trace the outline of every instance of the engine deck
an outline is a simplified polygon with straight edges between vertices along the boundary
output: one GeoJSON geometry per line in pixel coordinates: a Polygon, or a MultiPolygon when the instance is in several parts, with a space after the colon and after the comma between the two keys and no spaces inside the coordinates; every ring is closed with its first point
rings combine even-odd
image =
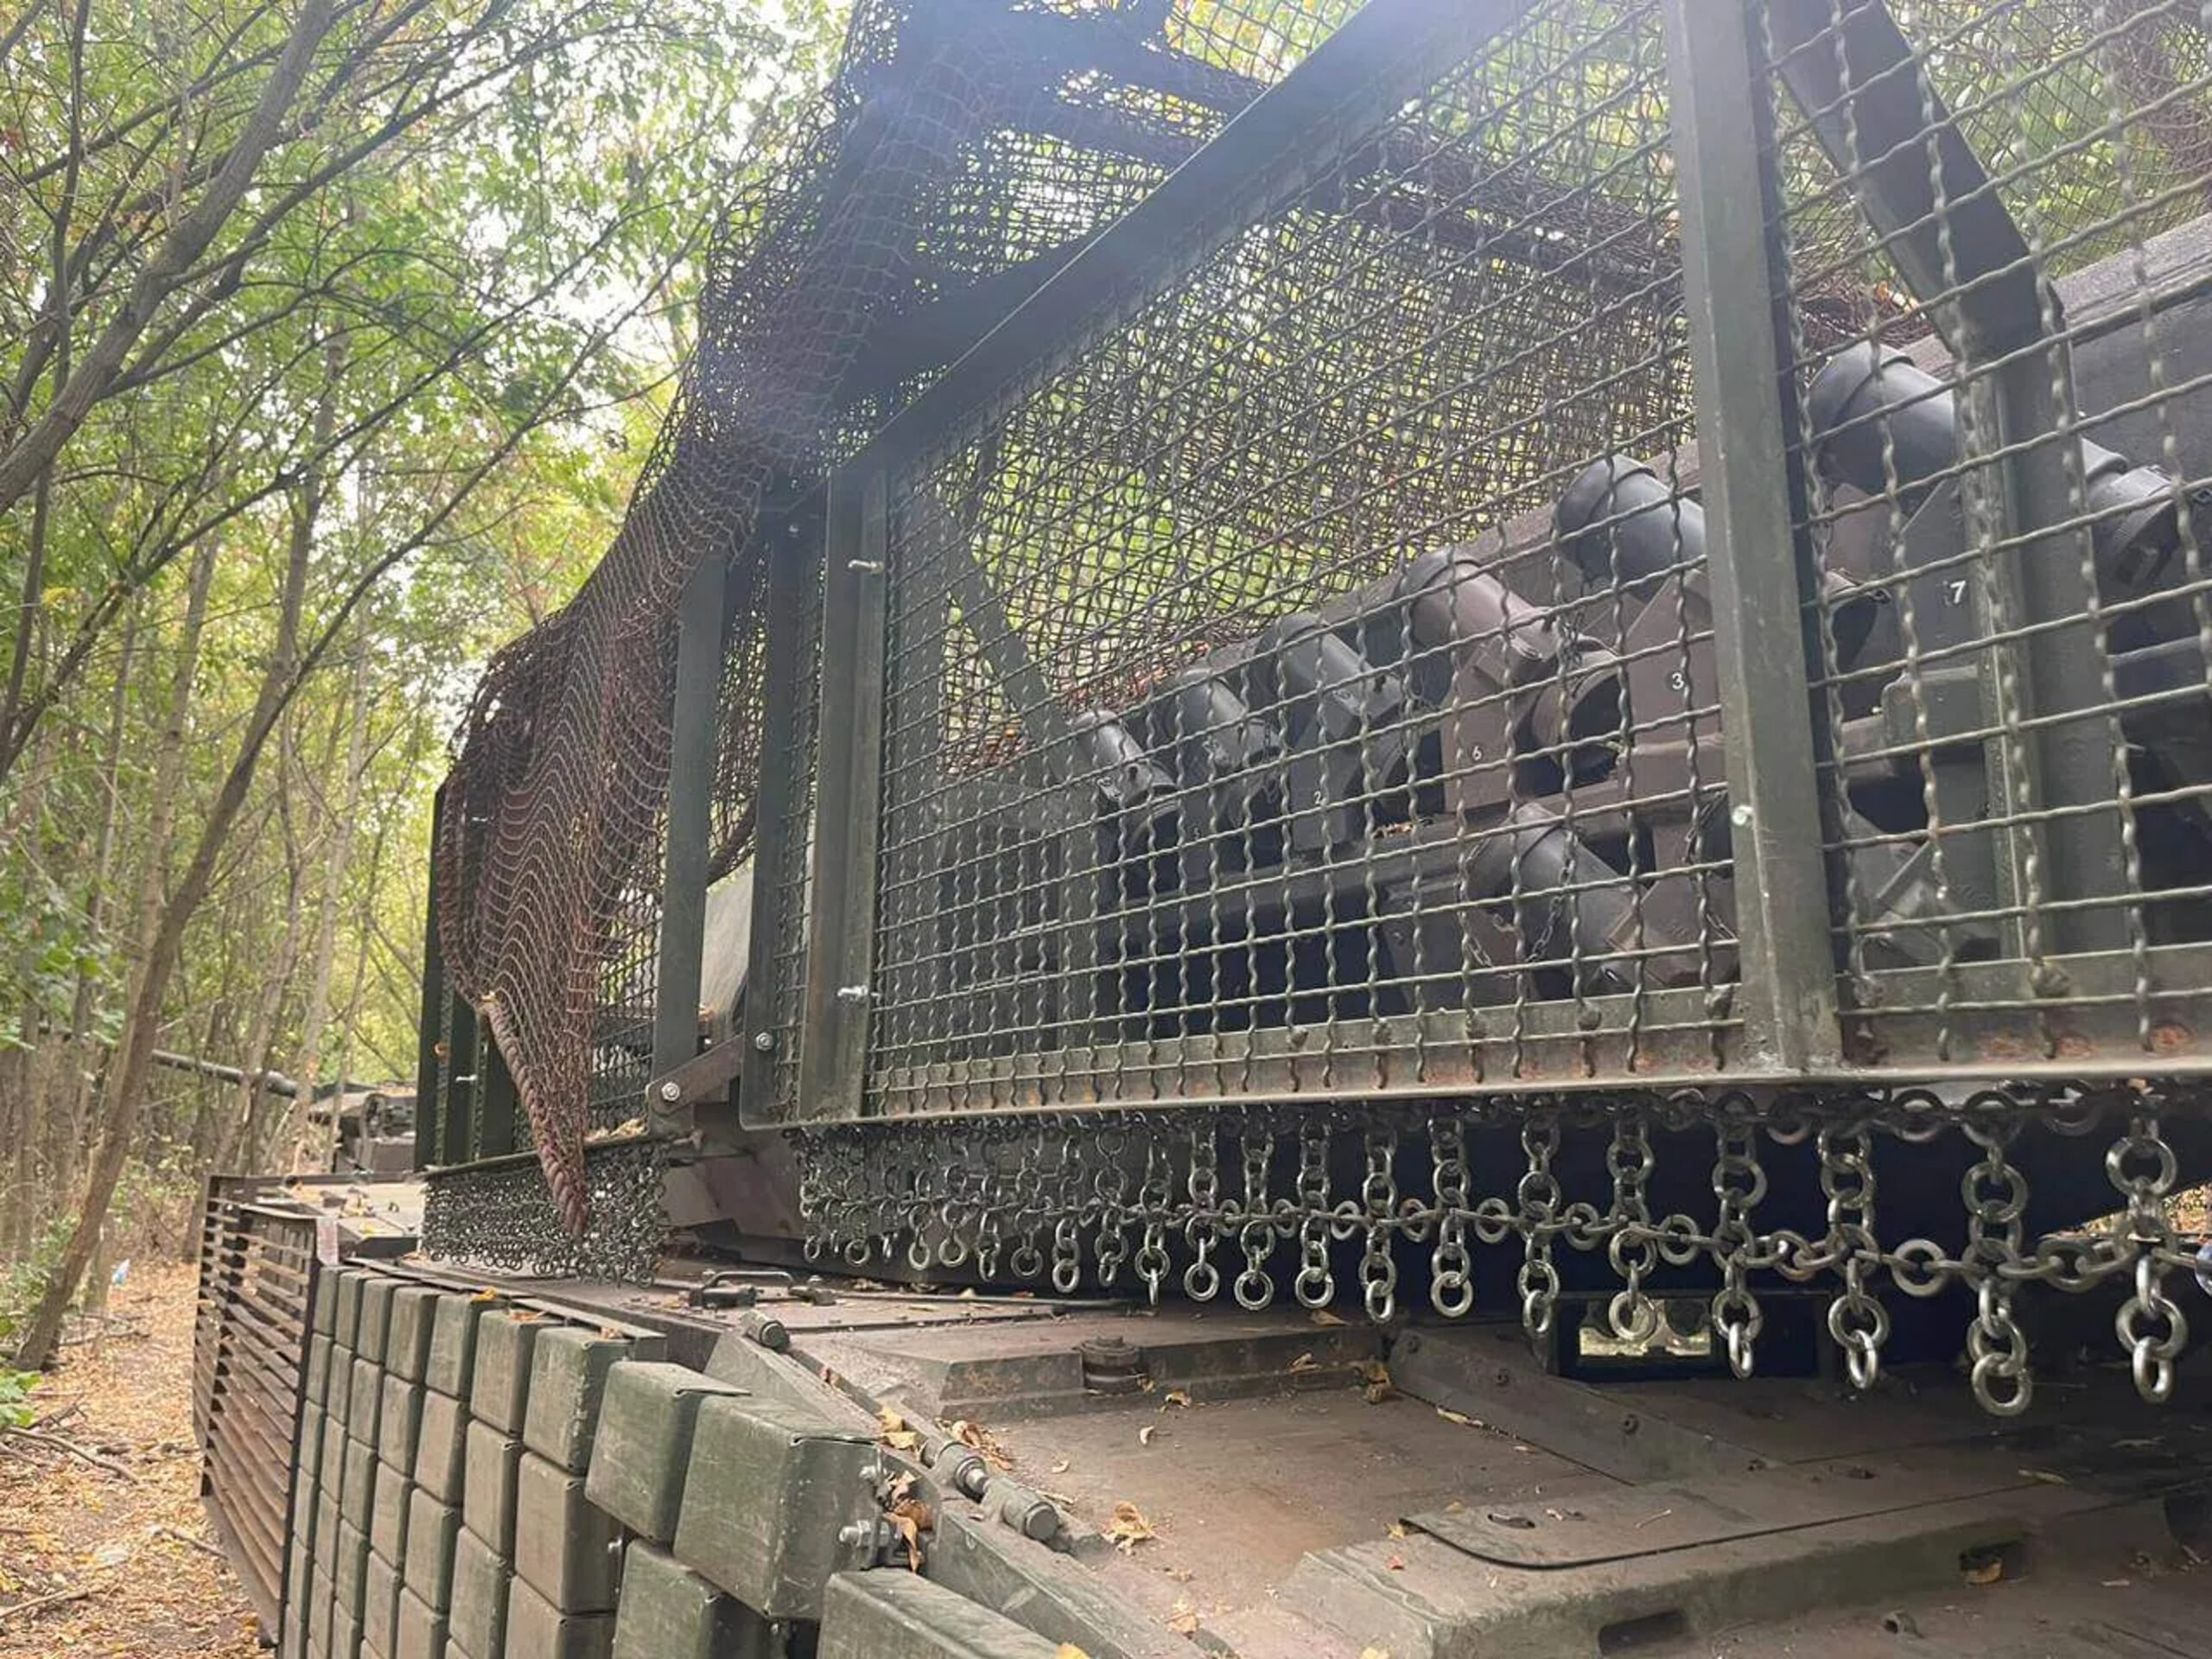
{"type": "Polygon", "coordinates": [[[671,1357],[758,1389],[764,1363],[875,1427],[880,1443],[942,1473],[932,1450],[969,1447],[990,1471],[980,1500],[946,1485],[920,1540],[922,1573],[1092,1654],[1209,1651],[1251,1658],[1733,1653],[1826,1655],[2196,1654],[2212,1601],[2212,1389],[2187,1367],[2167,1408],[2143,1406],[2122,1366],[2089,1363],[2054,1376],[2023,1418],[1994,1423],[1947,1367],[1899,1367],[1870,1394],[1850,1389],[1829,1350],[1806,1376],[1732,1379],[1692,1356],[1616,1380],[1560,1375],[1592,1357],[1535,1357],[1517,1323],[1410,1324],[1389,1330],[1300,1310],[1260,1313],[895,1288],[749,1270],[711,1291],[747,1306],[696,1306],[697,1283],[502,1285],[666,1332],[671,1357]],[[1048,1505],[1058,1524],[1044,1542],[1026,1535],[1001,1493],[1048,1505]],[[771,1327],[789,1346],[765,1363],[759,1333],[771,1327]]]}

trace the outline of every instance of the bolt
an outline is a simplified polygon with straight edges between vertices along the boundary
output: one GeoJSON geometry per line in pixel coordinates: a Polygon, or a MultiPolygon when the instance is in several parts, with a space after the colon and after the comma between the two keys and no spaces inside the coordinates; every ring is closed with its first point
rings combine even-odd
{"type": "Polygon", "coordinates": [[[772,1032],[764,1030],[755,1033],[752,1039],[752,1046],[757,1051],[764,1053],[772,1052],[776,1046],[776,1038],[772,1032]]]}
{"type": "Polygon", "coordinates": [[[1009,1506],[1008,1518],[1024,1535],[1035,1541],[1042,1542],[1050,1540],[1058,1529],[1060,1522],[1057,1510],[1048,1502],[1039,1498],[1023,1503],[1009,1506]]]}
{"type": "Polygon", "coordinates": [[[658,1088],[658,1096],[661,1101],[668,1104],[675,1104],[680,1102],[683,1096],[682,1085],[672,1078],[661,1083],[658,1088]]]}
{"type": "Polygon", "coordinates": [[[839,1530],[837,1536],[840,1544],[855,1548],[874,1546],[877,1540],[880,1522],[874,1521],[855,1521],[848,1523],[839,1530]]]}
{"type": "Polygon", "coordinates": [[[1732,823],[1738,828],[1747,828],[1752,823],[1754,816],[1753,810],[1749,804],[1738,804],[1734,806],[1730,815],[1732,823]]]}
{"type": "Polygon", "coordinates": [[[1501,1366],[1494,1371],[1492,1379],[1495,1386],[1503,1388],[1509,1386],[1512,1379],[1511,1373],[1508,1368],[1501,1366]]]}
{"type": "Polygon", "coordinates": [[[1045,1542],[1052,1539],[1061,1529],[1061,1517],[1055,1505],[1037,1493],[1011,1482],[994,1480],[989,1487],[995,1498],[994,1506],[1000,1519],[1034,1541],[1045,1542]]]}
{"type": "Polygon", "coordinates": [[[1624,1414],[1620,1425],[1620,1431],[1625,1436],[1631,1436],[1637,1433],[1640,1427],[1640,1419],[1635,1413],[1624,1414]]]}
{"type": "Polygon", "coordinates": [[[759,1344],[772,1351],[780,1352],[788,1349],[790,1342],[788,1331],[782,1322],[772,1316],[755,1312],[746,1314],[740,1322],[740,1329],[759,1344]]]}

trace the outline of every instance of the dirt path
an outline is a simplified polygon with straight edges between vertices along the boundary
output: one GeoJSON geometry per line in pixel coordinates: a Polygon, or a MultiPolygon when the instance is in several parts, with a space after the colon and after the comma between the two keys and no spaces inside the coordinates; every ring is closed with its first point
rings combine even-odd
{"type": "Polygon", "coordinates": [[[100,1467],[60,1446],[0,1439],[0,1659],[43,1659],[54,1654],[242,1659],[260,1654],[254,1619],[236,1579],[213,1550],[209,1524],[199,1502],[199,1468],[192,1436],[190,1393],[195,1281],[192,1268],[165,1262],[134,1266],[128,1284],[112,1295],[109,1312],[122,1322],[111,1335],[67,1349],[67,1361],[33,1395],[53,1433],[113,1467],[100,1467]]]}

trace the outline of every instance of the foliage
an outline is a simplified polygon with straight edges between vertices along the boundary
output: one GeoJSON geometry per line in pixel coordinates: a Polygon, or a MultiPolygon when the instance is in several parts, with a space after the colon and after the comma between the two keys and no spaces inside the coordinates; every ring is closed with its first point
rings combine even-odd
{"type": "Polygon", "coordinates": [[[36,1408],[29,1403],[29,1397],[39,1379],[37,1373],[0,1369],[0,1427],[27,1427],[36,1419],[36,1408]]]}
{"type": "MultiPolygon", "coordinates": [[[[67,1218],[57,1217],[48,1223],[30,1249],[0,1270],[0,1344],[5,1344],[21,1327],[29,1311],[44,1291],[67,1235],[67,1218]]],[[[4,1378],[14,1374],[0,1367],[0,1394],[4,1394],[4,1378]]]]}
{"type": "MultiPolygon", "coordinates": [[[[16,1260],[0,1316],[44,1283],[86,1170],[130,1009],[144,990],[152,1046],[236,1066],[374,1081],[412,1074],[429,810],[449,733],[490,647],[559,607],[613,533],[685,340],[697,257],[733,197],[776,158],[753,142],[820,65],[836,21],[823,0],[155,0],[130,9],[29,0],[0,19],[0,1260],[16,1260]],[[149,989],[149,943],[175,910],[182,944],[149,989]]],[[[209,1166],[282,1160],[296,1122],[285,1102],[167,1066],[152,1071],[118,1203],[133,1224],[189,1194],[209,1166]]]]}

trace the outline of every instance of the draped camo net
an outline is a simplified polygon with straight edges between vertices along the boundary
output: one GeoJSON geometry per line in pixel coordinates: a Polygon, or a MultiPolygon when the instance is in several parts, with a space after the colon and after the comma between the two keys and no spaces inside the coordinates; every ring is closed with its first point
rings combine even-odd
{"type": "Polygon", "coordinates": [[[780,481],[812,479],[1094,232],[1133,203],[1353,9],[1347,0],[860,0],[837,75],[784,148],[789,159],[733,211],[702,284],[696,351],[620,535],[574,601],[493,658],[461,732],[434,861],[444,963],[454,990],[482,1013],[514,1078],[560,1218],[574,1231],[588,1218],[584,1136],[632,1113],[648,1064],[677,596],[703,560],[723,561],[733,588],[714,829],[717,874],[746,856],[760,734],[766,568],[755,532],[780,481]]]}

